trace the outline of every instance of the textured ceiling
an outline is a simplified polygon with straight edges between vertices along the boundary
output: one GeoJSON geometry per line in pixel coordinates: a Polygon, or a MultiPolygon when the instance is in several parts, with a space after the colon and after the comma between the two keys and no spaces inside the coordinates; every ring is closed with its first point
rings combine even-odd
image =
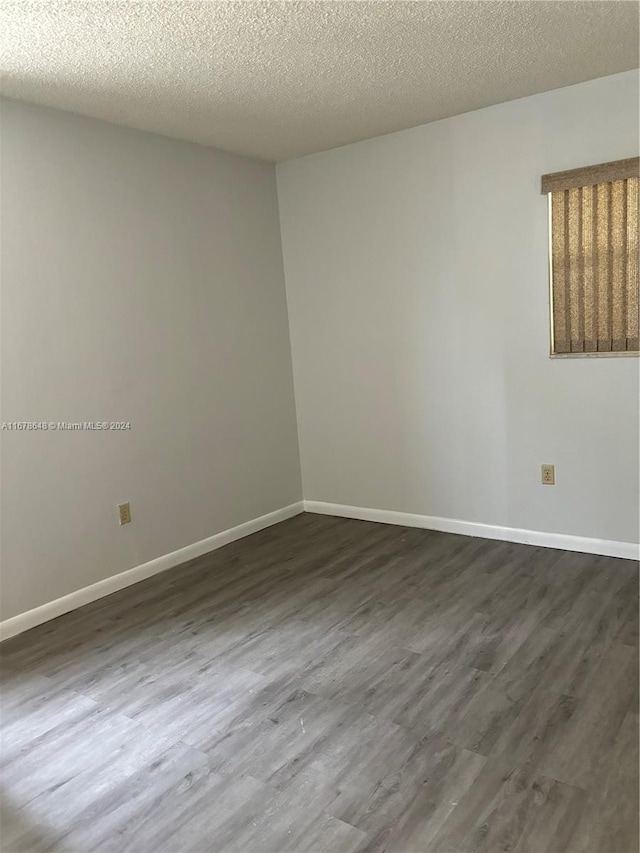
{"type": "Polygon", "coordinates": [[[3,94],[270,160],[281,160],[333,147],[505,101],[638,67],[638,6],[637,2],[432,2],[196,2],[189,0],[170,2],[91,2],[4,0],[0,5],[3,94]]]}

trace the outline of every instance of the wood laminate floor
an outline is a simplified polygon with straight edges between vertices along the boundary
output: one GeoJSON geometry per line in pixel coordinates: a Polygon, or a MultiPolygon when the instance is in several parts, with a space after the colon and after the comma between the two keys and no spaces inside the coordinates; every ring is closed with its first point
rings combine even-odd
{"type": "Polygon", "coordinates": [[[297,517],[53,621],[2,645],[1,851],[133,852],[138,853],[313,851],[320,853],[403,851],[498,853],[638,853],[638,581],[636,564],[621,560],[309,514],[297,517]]]}

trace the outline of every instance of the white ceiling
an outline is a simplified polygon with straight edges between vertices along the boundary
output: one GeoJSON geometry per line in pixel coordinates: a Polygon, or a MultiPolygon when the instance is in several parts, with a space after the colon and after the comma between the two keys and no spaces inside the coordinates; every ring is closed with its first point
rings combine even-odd
{"type": "Polygon", "coordinates": [[[282,160],[424,123],[501,102],[638,67],[638,4],[634,2],[432,2],[318,2],[150,2],[66,0],[5,0],[0,5],[3,94],[265,159],[282,160]]]}

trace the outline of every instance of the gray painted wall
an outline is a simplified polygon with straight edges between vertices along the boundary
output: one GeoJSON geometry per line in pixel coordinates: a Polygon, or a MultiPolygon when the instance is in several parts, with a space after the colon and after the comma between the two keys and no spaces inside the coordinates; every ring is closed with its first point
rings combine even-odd
{"type": "Polygon", "coordinates": [[[547,206],[539,188],[542,173],[638,155],[638,73],[629,72],[501,105],[278,165],[277,171],[305,499],[605,539],[638,542],[638,360],[634,358],[549,360],[547,206]],[[556,465],[556,487],[540,485],[540,463],[556,465]]]}
{"type": "Polygon", "coordinates": [[[4,101],[2,105],[2,421],[131,421],[130,432],[2,432],[2,617],[9,617],[300,499],[301,492],[289,339],[274,166],[60,112],[4,101]],[[122,528],[117,525],[116,503],[130,500],[134,522],[122,528]]]}

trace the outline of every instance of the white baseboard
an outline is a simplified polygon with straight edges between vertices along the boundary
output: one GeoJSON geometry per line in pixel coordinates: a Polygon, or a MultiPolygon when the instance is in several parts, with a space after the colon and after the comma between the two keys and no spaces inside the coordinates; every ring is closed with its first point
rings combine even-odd
{"type": "Polygon", "coordinates": [[[210,552],[230,543],[303,512],[303,502],[298,502],[221,532],[175,551],[98,582],[21,614],[0,622],[0,640],[4,640],[28,630],[36,626],[152,576],[210,552]]]}
{"type": "Polygon", "coordinates": [[[640,545],[635,543],[592,538],[499,526],[431,516],[305,500],[304,511],[309,512],[410,527],[416,527],[445,532],[532,545],[636,560],[640,560],[640,545]]]}
{"type": "Polygon", "coordinates": [[[6,639],[159,573],[179,565],[305,511],[315,513],[411,527],[415,527],[465,535],[636,560],[640,560],[640,545],[634,543],[550,533],[393,511],[358,507],[315,501],[306,501],[293,504],[249,521],[103,580],[33,609],[0,622],[0,640],[6,639]]]}

